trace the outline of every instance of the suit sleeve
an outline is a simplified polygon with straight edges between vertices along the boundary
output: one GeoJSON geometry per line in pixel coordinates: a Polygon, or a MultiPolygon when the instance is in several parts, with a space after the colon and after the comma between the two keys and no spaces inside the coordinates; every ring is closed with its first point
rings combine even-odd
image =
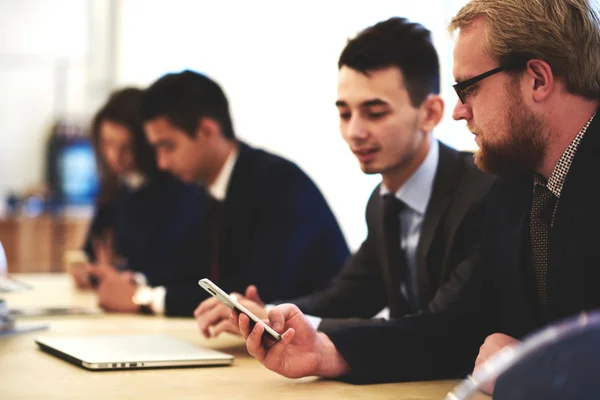
{"type": "Polygon", "coordinates": [[[244,265],[248,282],[256,285],[263,300],[267,302],[294,297],[327,287],[333,278],[339,271],[349,253],[347,245],[335,218],[317,187],[307,176],[294,167],[291,171],[281,172],[270,182],[260,202],[250,243],[244,265]]]}
{"type": "Polygon", "coordinates": [[[490,311],[496,289],[486,259],[494,247],[494,238],[485,234],[490,220],[489,209],[487,209],[481,239],[457,271],[468,271],[461,276],[460,289],[439,312],[422,314],[400,318],[383,323],[375,321],[354,326],[346,326],[325,331],[343,357],[351,367],[351,373],[340,379],[354,383],[367,383],[413,381],[462,378],[471,372],[480,347],[488,334],[495,332],[498,325],[490,311]]]}
{"type": "Polygon", "coordinates": [[[357,252],[348,259],[340,274],[336,276],[331,285],[324,290],[290,301],[297,305],[304,313],[325,318],[370,318],[383,308],[386,304],[386,291],[381,277],[377,270],[378,261],[375,259],[372,238],[368,237],[357,252]]]}
{"type": "MultiPolygon", "coordinates": [[[[392,321],[363,321],[356,325],[324,330],[351,368],[351,373],[340,379],[354,383],[368,383],[413,381],[462,378],[472,370],[479,348],[492,329],[490,321],[485,313],[481,294],[485,282],[484,269],[473,269],[458,298],[441,312],[403,317],[392,321]]],[[[472,258],[474,263],[478,258],[478,254],[474,254],[472,258]]]]}
{"type": "Polygon", "coordinates": [[[199,243],[199,238],[201,238],[201,224],[192,224],[187,227],[186,231],[179,236],[177,249],[173,252],[174,256],[169,265],[164,266],[164,269],[172,272],[162,277],[160,281],[151,280],[150,285],[160,285],[164,286],[166,290],[165,299],[165,315],[172,317],[191,317],[196,307],[210,295],[198,285],[198,281],[207,276],[202,272],[206,270],[206,255],[203,251],[204,249],[199,243]],[[176,274],[172,271],[176,269],[176,274]]]}
{"type": "Polygon", "coordinates": [[[89,227],[83,246],[83,250],[86,254],[91,262],[94,262],[96,258],[94,251],[92,240],[96,237],[101,235],[107,230],[112,228],[114,221],[114,205],[112,204],[98,208],[95,212],[89,227]]]}
{"type": "Polygon", "coordinates": [[[485,198],[474,204],[470,208],[454,238],[453,251],[452,255],[454,259],[462,260],[453,269],[449,279],[439,287],[428,306],[430,312],[438,312],[444,309],[457,300],[460,296],[460,292],[470,278],[473,272],[474,260],[478,259],[479,245],[482,235],[482,222],[485,217],[485,213],[489,197],[485,196],[485,198]]]}

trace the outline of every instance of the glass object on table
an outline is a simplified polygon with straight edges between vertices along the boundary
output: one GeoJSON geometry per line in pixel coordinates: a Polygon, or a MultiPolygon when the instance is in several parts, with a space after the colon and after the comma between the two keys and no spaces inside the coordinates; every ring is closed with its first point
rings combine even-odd
{"type": "Polygon", "coordinates": [[[16,279],[8,275],[8,265],[6,256],[3,247],[0,241],[0,293],[20,292],[31,288],[33,287],[29,284],[16,279]]]}
{"type": "Polygon", "coordinates": [[[470,400],[489,399],[486,393],[493,381],[493,400],[543,399],[547,400],[564,399],[592,400],[600,398],[600,312],[590,312],[566,319],[545,328],[527,337],[518,345],[504,348],[492,357],[473,374],[458,385],[446,396],[446,400],[470,400]]]}

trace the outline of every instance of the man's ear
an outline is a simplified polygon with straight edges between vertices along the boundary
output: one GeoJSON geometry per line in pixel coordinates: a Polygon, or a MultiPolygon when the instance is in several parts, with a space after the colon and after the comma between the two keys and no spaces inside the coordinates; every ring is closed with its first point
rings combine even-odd
{"type": "Polygon", "coordinates": [[[221,129],[219,123],[213,119],[208,117],[204,117],[199,120],[197,125],[196,134],[197,137],[201,135],[208,137],[215,137],[215,135],[221,135],[221,129]]]}
{"type": "Polygon", "coordinates": [[[528,61],[524,76],[526,94],[530,93],[534,100],[534,101],[539,102],[544,101],[550,95],[554,88],[555,84],[553,73],[549,64],[541,60],[533,59],[528,61]]]}
{"type": "Polygon", "coordinates": [[[420,107],[420,129],[424,132],[430,132],[438,125],[441,120],[443,116],[444,108],[444,102],[440,95],[430,95],[425,99],[420,107]]]}

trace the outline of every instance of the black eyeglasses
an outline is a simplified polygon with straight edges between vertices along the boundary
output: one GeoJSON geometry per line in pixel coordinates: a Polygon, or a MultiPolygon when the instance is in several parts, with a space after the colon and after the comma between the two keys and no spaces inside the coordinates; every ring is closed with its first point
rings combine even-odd
{"type": "Polygon", "coordinates": [[[509,66],[500,66],[469,79],[455,84],[453,86],[461,102],[464,104],[466,100],[465,91],[467,88],[482,80],[499,72],[509,69],[509,66]]]}

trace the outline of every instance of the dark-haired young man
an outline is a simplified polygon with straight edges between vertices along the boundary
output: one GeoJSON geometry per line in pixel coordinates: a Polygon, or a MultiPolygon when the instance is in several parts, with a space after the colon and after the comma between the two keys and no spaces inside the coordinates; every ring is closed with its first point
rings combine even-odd
{"type": "MultiPolygon", "coordinates": [[[[308,294],[327,287],[350,253],[337,221],[315,183],[298,166],[283,158],[251,147],[236,139],[226,96],[218,84],[204,75],[191,71],[166,74],[145,90],[142,100],[142,109],[147,138],[155,149],[158,167],[185,181],[199,183],[203,201],[199,206],[205,211],[196,233],[183,236],[195,243],[198,250],[195,259],[185,260],[187,271],[164,286],[138,288],[133,301],[155,313],[191,316],[196,306],[209,295],[196,284],[200,278],[208,277],[226,291],[241,291],[254,282],[269,301],[308,294]]],[[[182,248],[190,248],[190,243],[181,243],[182,248]]]]}
{"type": "MultiPolygon", "coordinates": [[[[464,120],[480,146],[476,159],[478,167],[499,175],[490,193],[478,250],[470,255],[471,271],[455,301],[441,312],[398,319],[384,324],[346,328],[316,334],[295,305],[281,305],[270,311],[269,320],[275,330],[283,334],[281,343],[261,345],[262,326],[257,324],[251,334],[247,318],[243,314],[237,318],[249,352],[269,368],[287,376],[319,375],[368,382],[445,379],[463,376],[474,367],[488,369],[484,362],[506,346],[518,346],[517,342],[542,327],[553,326],[560,332],[565,326],[560,320],[570,315],[580,315],[590,333],[595,326],[584,312],[600,308],[600,253],[597,246],[600,241],[600,122],[597,114],[600,107],[600,9],[596,0],[515,1],[470,0],[452,20],[449,29],[458,33],[455,44],[453,72],[458,99],[452,116],[455,120],[464,120]]],[[[514,368],[498,377],[494,398],[585,398],[597,392],[597,385],[578,384],[580,375],[564,374],[566,366],[583,368],[592,365],[590,377],[597,376],[594,360],[572,357],[570,340],[564,340],[561,352],[534,353],[525,363],[519,361],[514,367],[536,364],[521,379],[538,383],[532,388],[515,381],[514,368]]]]}
{"type": "MultiPolygon", "coordinates": [[[[339,112],[341,133],[366,174],[381,174],[382,182],[373,192],[366,209],[368,236],[358,251],[347,262],[330,287],[314,294],[292,300],[304,313],[324,318],[311,321],[322,330],[361,322],[347,318],[371,318],[387,305],[391,317],[443,309],[459,289],[468,270],[455,270],[477,240],[482,213],[482,203],[494,179],[475,168],[471,154],[461,154],[434,139],[431,133],[442,117],[444,105],[439,95],[439,67],[437,54],[427,29],[402,18],[393,18],[368,28],[348,42],[339,59],[338,96],[336,103],[339,112]]],[[[206,335],[214,335],[224,330],[237,332],[229,320],[229,310],[213,299],[208,299],[195,312],[201,331],[206,335]]],[[[243,305],[265,318],[267,313],[254,288],[249,289],[243,305]]]]}

